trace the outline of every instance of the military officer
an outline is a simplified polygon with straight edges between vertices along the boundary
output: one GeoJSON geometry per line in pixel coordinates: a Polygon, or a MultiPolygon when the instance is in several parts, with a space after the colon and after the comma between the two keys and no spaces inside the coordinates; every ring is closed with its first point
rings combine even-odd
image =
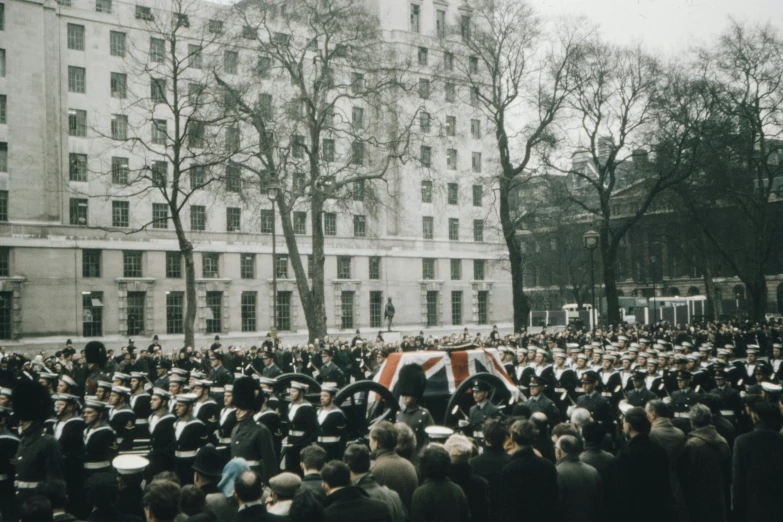
{"type": "Polygon", "coordinates": [[[671,393],[671,403],[675,417],[685,417],[691,406],[697,403],[699,396],[691,387],[691,373],[687,370],[681,370],[676,373],[677,384],[679,389],[671,393]]]}
{"type": "Polygon", "coordinates": [[[547,385],[546,379],[535,375],[530,378],[529,387],[530,396],[524,403],[533,413],[540,412],[546,415],[550,426],[554,426],[560,422],[560,413],[555,403],[544,394],[544,390],[547,385]]]}
{"type": "Polygon", "coordinates": [[[307,384],[292,381],[289,391],[289,398],[291,403],[288,409],[288,420],[289,426],[288,435],[283,444],[283,453],[285,462],[284,470],[296,473],[300,470],[299,461],[299,456],[301,449],[317,440],[319,426],[317,413],[312,404],[305,399],[305,394],[309,388],[307,384]]]}
{"type": "Polygon", "coordinates": [[[130,386],[131,394],[129,400],[129,404],[136,416],[133,436],[134,442],[147,441],[149,438],[148,419],[151,413],[150,404],[151,396],[144,390],[144,385],[147,380],[147,375],[143,372],[131,372],[130,386]]]}
{"type": "MultiPolygon", "coordinates": [[[[117,436],[107,420],[107,415],[110,405],[96,400],[85,400],[83,415],[85,421],[84,442],[84,462],[83,467],[85,480],[93,474],[110,470],[113,458],[117,456],[118,452],[117,436]]],[[[133,411],[128,409],[131,415],[133,411]]]]}
{"type": "Polygon", "coordinates": [[[209,354],[209,363],[211,367],[207,380],[211,381],[213,384],[211,390],[211,392],[215,401],[221,400],[225,386],[233,383],[234,379],[232,374],[223,364],[223,353],[219,351],[214,351],[209,354]]]}
{"type": "Polygon", "coordinates": [[[716,386],[711,393],[720,397],[720,404],[719,406],[722,416],[735,423],[736,423],[743,410],[743,402],[739,392],[731,387],[729,384],[727,373],[725,369],[716,369],[713,374],[716,386]]]}
{"type": "Polygon", "coordinates": [[[397,421],[406,423],[413,431],[416,436],[418,449],[422,447],[428,442],[428,436],[425,430],[428,426],[434,425],[434,421],[430,412],[419,404],[426,387],[426,377],[424,371],[420,365],[414,363],[403,366],[399,371],[397,391],[400,395],[403,408],[397,415],[397,421]]]}
{"type": "Polygon", "coordinates": [[[224,387],[223,398],[224,406],[220,414],[217,439],[218,438],[217,450],[227,463],[230,458],[231,433],[237,422],[236,413],[236,408],[233,404],[233,384],[229,384],[224,387]]]}
{"type": "Polygon", "coordinates": [[[334,348],[326,347],[321,352],[322,365],[316,378],[319,383],[331,382],[336,384],[338,388],[344,386],[345,382],[345,376],[343,372],[333,361],[335,354],[334,348]]]}
{"type": "Polygon", "coordinates": [[[193,406],[197,399],[196,394],[180,394],[175,397],[175,413],[178,419],[175,425],[175,434],[176,438],[175,449],[175,471],[182,485],[192,484],[193,480],[192,466],[199,448],[206,444],[209,436],[206,425],[192,414],[193,406]]]}
{"type": "Polygon", "coordinates": [[[273,379],[277,377],[283,373],[281,369],[277,365],[275,362],[275,357],[273,352],[269,349],[262,351],[262,359],[264,366],[262,372],[262,376],[273,379]]]}
{"type": "Polygon", "coordinates": [[[613,424],[613,414],[612,406],[606,398],[596,391],[597,386],[600,378],[597,372],[591,370],[584,373],[582,376],[581,382],[584,394],[577,399],[576,404],[577,407],[587,409],[595,421],[603,423],[608,428],[613,424]]]}
{"type": "Polygon", "coordinates": [[[241,457],[246,460],[249,466],[261,476],[263,483],[268,483],[269,479],[278,473],[278,461],[275,453],[272,434],[264,425],[254,420],[254,413],[258,408],[260,392],[258,383],[252,378],[244,376],[238,378],[234,383],[232,389],[232,399],[236,408],[236,424],[232,430],[230,446],[231,458],[241,457]]]}
{"type": "Polygon", "coordinates": [[[320,398],[321,407],[318,411],[319,430],[317,440],[318,444],[326,450],[328,456],[327,460],[340,459],[345,447],[345,430],[347,423],[347,419],[343,411],[335,405],[335,396],[338,390],[337,384],[331,383],[324,383],[321,389],[320,398]]]}
{"type": "Polygon", "coordinates": [[[638,367],[633,373],[631,381],[632,388],[626,393],[628,403],[636,407],[644,407],[648,401],[659,398],[656,394],[647,389],[646,384],[647,371],[638,367]]]}
{"type": "Polygon", "coordinates": [[[174,467],[174,454],[176,442],[175,431],[176,416],[169,412],[169,406],[172,396],[168,391],[160,388],[152,388],[150,396],[150,402],[151,414],[148,420],[150,439],[150,450],[147,456],[150,463],[146,470],[146,477],[149,481],[157,474],[163,471],[172,471],[174,467]]]}
{"type": "Polygon", "coordinates": [[[220,409],[218,405],[210,396],[210,389],[213,384],[211,380],[199,379],[194,382],[192,389],[192,393],[197,397],[193,407],[193,415],[204,423],[207,429],[211,442],[216,442],[215,433],[217,429],[219,422],[220,409]]]}
{"type": "Polygon", "coordinates": [[[502,416],[502,413],[498,407],[489,401],[489,395],[492,390],[490,385],[478,379],[474,379],[471,385],[472,393],[475,403],[470,409],[468,415],[469,424],[474,438],[483,444],[483,425],[486,419],[502,416]]]}
{"type": "Polygon", "coordinates": [[[117,445],[120,451],[127,451],[133,449],[133,439],[135,428],[136,415],[129,405],[126,401],[130,394],[130,389],[124,386],[114,385],[112,387],[108,402],[111,407],[108,418],[109,424],[115,432],[117,445]]]}
{"type": "Polygon", "coordinates": [[[169,378],[168,373],[171,369],[171,362],[166,359],[162,359],[157,362],[156,368],[156,378],[152,386],[163,390],[168,390],[169,386],[169,378]]]}

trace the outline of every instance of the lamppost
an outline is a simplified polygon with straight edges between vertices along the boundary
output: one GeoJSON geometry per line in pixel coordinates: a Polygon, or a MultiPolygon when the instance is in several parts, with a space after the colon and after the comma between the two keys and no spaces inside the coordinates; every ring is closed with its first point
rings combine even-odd
{"type": "Polygon", "coordinates": [[[656,288],[656,277],[655,279],[656,271],[655,273],[656,256],[650,256],[651,270],[652,287],[653,299],[653,323],[657,322],[657,311],[656,288]]]}
{"type": "Polygon", "coordinates": [[[273,338],[277,337],[277,286],[277,269],[276,246],[276,199],[281,186],[277,180],[271,179],[265,182],[265,191],[272,204],[272,230],[273,282],[273,338]]]}
{"type": "Polygon", "coordinates": [[[594,252],[598,244],[600,234],[591,229],[584,234],[583,237],[584,247],[590,251],[590,269],[591,291],[591,319],[593,332],[596,327],[595,296],[594,267],[594,252]]]}

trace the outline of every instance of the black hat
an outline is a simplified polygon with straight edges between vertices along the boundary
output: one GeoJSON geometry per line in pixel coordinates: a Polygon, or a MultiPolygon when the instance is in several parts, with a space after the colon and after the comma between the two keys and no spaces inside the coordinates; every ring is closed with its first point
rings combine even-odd
{"type": "Polygon", "coordinates": [[[156,367],[162,369],[170,370],[172,367],[171,361],[167,359],[161,359],[158,363],[156,367]]]}
{"type": "Polygon", "coordinates": [[[219,335],[215,335],[214,339],[215,341],[219,341],[220,339],[219,335]]]}
{"type": "Polygon", "coordinates": [[[599,380],[599,375],[594,371],[590,370],[583,373],[581,379],[581,383],[589,383],[596,384],[599,380]]]}
{"type": "Polygon", "coordinates": [[[234,407],[244,410],[256,411],[258,391],[260,387],[257,381],[251,377],[244,376],[235,380],[232,395],[233,393],[233,403],[234,407]]]}
{"type": "Polygon", "coordinates": [[[771,368],[765,364],[758,364],[754,370],[754,374],[758,374],[769,375],[772,373],[771,368]]]}
{"type": "Polygon", "coordinates": [[[714,377],[716,380],[719,379],[723,379],[723,380],[727,379],[727,372],[725,369],[721,368],[716,368],[714,371],[714,377]]]}
{"type": "Polygon", "coordinates": [[[679,380],[689,380],[693,377],[692,376],[691,372],[687,370],[681,370],[677,372],[676,379],[679,380]]]}
{"type": "Polygon", "coordinates": [[[74,355],[76,352],[74,348],[70,347],[67,347],[61,352],[65,355],[74,355]]]}
{"type": "Polygon", "coordinates": [[[544,376],[540,376],[532,375],[529,382],[527,387],[531,387],[536,386],[536,387],[545,386],[547,382],[545,377],[544,376]]]}
{"type": "Polygon", "coordinates": [[[102,367],[107,363],[107,352],[103,343],[99,341],[90,341],[85,347],[85,361],[89,364],[95,364],[102,367]]]}
{"type": "Polygon", "coordinates": [[[421,398],[426,387],[426,375],[420,364],[413,363],[404,366],[399,370],[398,381],[398,394],[405,395],[421,398]]]}
{"type": "Polygon", "coordinates": [[[488,392],[492,391],[492,387],[487,383],[477,379],[473,379],[471,386],[473,391],[488,392]]]}
{"type": "Polygon", "coordinates": [[[334,358],[335,352],[334,348],[326,347],[321,350],[321,353],[327,355],[334,358]]]}
{"type": "Polygon", "coordinates": [[[159,340],[159,338],[157,334],[153,336],[153,341],[159,340]]]}
{"type": "Polygon", "coordinates": [[[203,475],[210,477],[219,477],[222,475],[223,467],[223,461],[222,457],[215,447],[211,444],[207,444],[199,449],[196,455],[195,460],[192,466],[193,470],[203,475]]]}
{"type": "Polygon", "coordinates": [[[49,391],[45,386],[38,382],[27,379],[22,379],[13,389],[11,397],[13,404],[13,410],[17,419],[24,421],[43,421],[48,418],[53,408],[51,396],[49,391]]]}
{"type": "Polygon", "coordinates": [[[66,341],[66,345],[72,344],[72,340],[71,339],[67,339],[66,341]]]}
{"type": "Polygon", "coordinates": [[[648,373],[645,369],[637,368],[639,369],[634,370],[632,378],[635,380],[643,380],[647,377],[648,373]]]}

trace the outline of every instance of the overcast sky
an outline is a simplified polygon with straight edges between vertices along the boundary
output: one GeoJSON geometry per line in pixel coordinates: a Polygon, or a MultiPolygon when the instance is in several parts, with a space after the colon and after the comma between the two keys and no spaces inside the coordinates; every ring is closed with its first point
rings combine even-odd
{"type": "Polygon", "coordinates": [[[610,40],[620,43],[630,43],[640,39],[652,50],[657,49],[669,53],[692,45],[709,41],[726,27],[730,15],[741,21],[770,22],[783,28],[783,0],[528,0],[542,15],[582,14],[601,24],[602,33],[610,40]]]}

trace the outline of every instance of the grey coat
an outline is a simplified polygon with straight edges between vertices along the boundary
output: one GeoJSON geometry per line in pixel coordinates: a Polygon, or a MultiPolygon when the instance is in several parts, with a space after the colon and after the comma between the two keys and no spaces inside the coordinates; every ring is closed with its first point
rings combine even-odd
{"type": "Polygon", "coordinates": [[[687,522],[688,518],[687,509],[678,473],[679,465],[679,461],[684,451],[687,438],[684,432],[673,425],[670,419],[666,418],[656,418],[652,424],[652,429],[649,435],[650,440],[664,448],[669,459],[669,479],[675,508],[680,522],[687,522]]]}
{"type": "Polygon", "coordinates": [[[371,472],[357,476],[353,481],[353,485],[359,487],[365,491],[371,499],[379,500],[386,504],[389,509],[392,518],[392,522],[405,522],[407,515],[406,510],[397,492],[390,489],[386,486],[379,485],[371,472]]]}
{"type": "Polygon", "coordinates": [[[730,498],[731,470],[731,454],[727,441],[719,435],[714,426],[710,425],[692,430],[686,444],[681,465],[682,486],[691,522],[726,522],[730,498]]]}
{"type": "Polygon", "coordinates": [[[579,456],[567,456],[557,461],[556,467],[559,496],[560,520],[571,522],[596,522],[601,519],[602,509],[602,482],[598,471],[591,466],[580,461],[579,456]]]}

